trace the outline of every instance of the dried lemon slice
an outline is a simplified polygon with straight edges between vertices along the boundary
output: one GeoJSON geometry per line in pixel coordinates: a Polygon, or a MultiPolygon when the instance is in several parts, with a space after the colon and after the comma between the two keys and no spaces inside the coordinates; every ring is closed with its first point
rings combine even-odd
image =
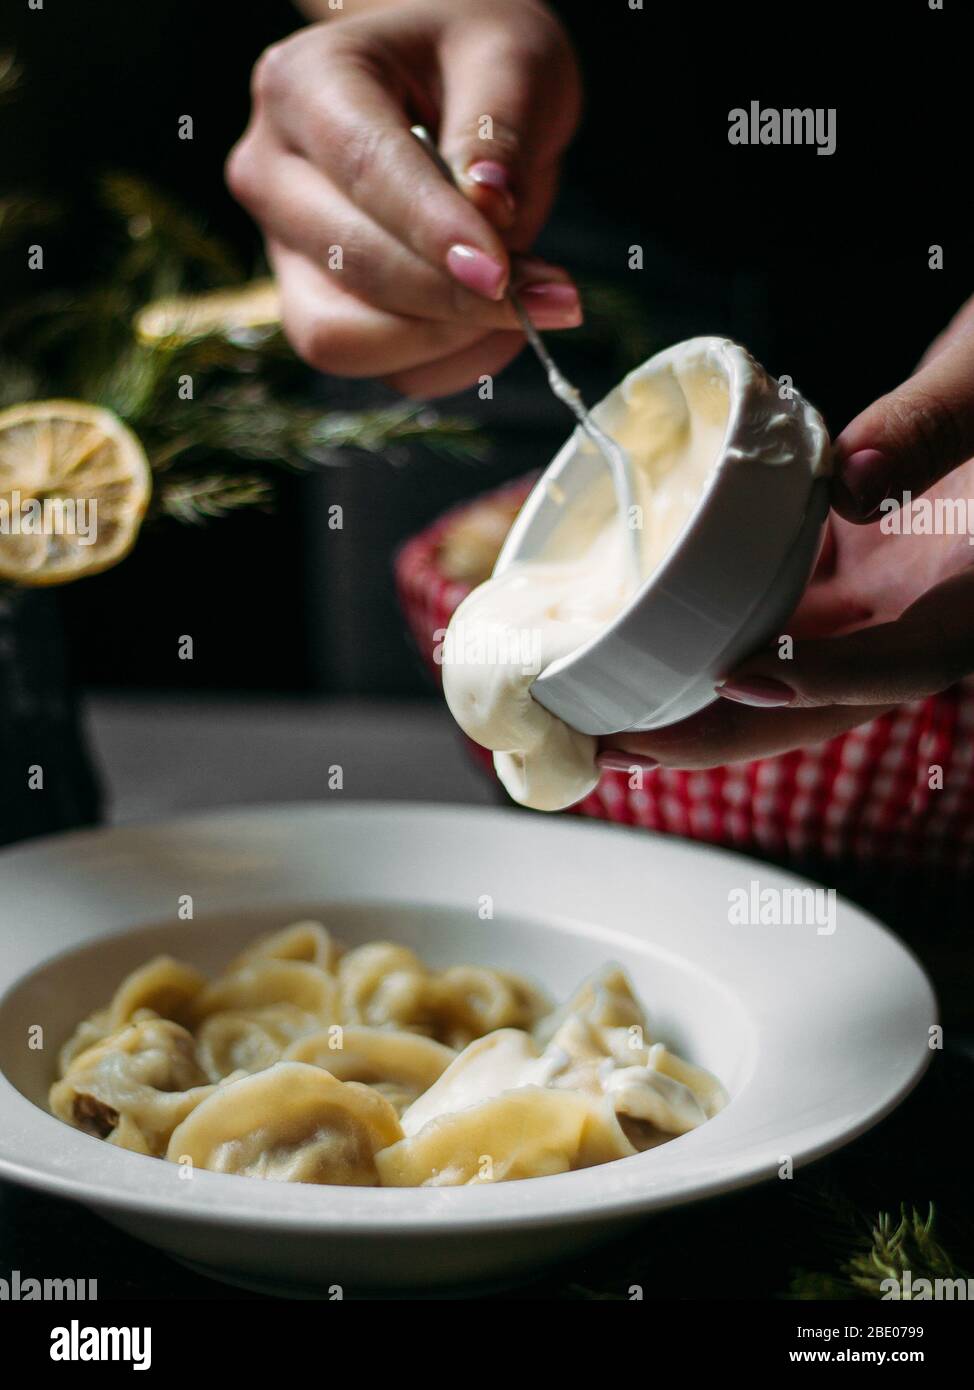
{"type": "Polygon", "coordinates": [[[276,281],[270,277],[252,281],[243,287],[219,290],[192,296],[173,296],[156,300],[146,306],[135,316],[135,328],[138,338],[145,344],[164,342],[183,343],[215,334],[229,336],[242,331],[276,327],[281,320],[280,297],[276,281]]]}
{"type": "Polygon", "coordinates": [[[0,413],[0,579],[29,586],[60,585],[106,569],[118,562],[133,545],[151,493],[151,472],[140,441],[113,412],[83,402],[52,400],[18,405],[0,413]]]}

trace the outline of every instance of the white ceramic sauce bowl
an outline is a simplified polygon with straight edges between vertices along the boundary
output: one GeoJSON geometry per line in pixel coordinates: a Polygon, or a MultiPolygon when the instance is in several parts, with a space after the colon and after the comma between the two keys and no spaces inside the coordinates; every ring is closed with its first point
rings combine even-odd
{"type": "MultiPolygon", "coordinates": [[[[652,374],[678,376],[678,356],[689,349],[705,352],[713,368],[729,383],[730,409],[722,445],[697,505],[663,561],[613,621],[595,639],[550,665],[532,684],[532,696],[571,727],[592,735],[659,728],[690,717],[716,699],[714,686],[754,650],[779,633],[805,588],[818,554],[828,511],[828,437],[820,416],[796,394],[789,399],[743,349],[723,338],[695,339],[662,352],[631,373],[591,412],[603,430],[614,435],[632,384],[652,374]],[[785,464],[769,463],[754,455],[756,449],[775,454],[783,430],[792,434],[805,455],[785,464]]],[[[606,463],[577,428],[531,491],[502,548],[494,571],[496,575],[515,561],[541,559],[574,501],[605,480],[606,463]]]]}
{"type": "Polygon", "coordinates": [[[927,980],[909,952],[864,913],[840,899],[831,935],[809,927],[729,926],[727,894],[752,880],[781,891],[802,881],[736,855],[627,830],[489,809],[345,803],[258,808],[64,836],[8,849],[0,855],[0,1176],[85,1205],[122,1229],[215,1277],[265,1291],[326,1297],[328,1289],[445,1290],[521,1279],[551,1262],[583,1251],[656,1211],[774,1176],[785,1153],[799,1165],[851,1139],[887,1112],[915,1084],[930,1056],[926,1040],[936,1006],[927,980]],[[456,1188],[382,1189],[291,1184],[203,1171],[182,1179],[178,1165],[121,1150],[62,1123],[45,1109],[58,1048],[81,1018],[105,1002],[126,972],[162,951],[216,972],[257,933],[318,914],[350,945],[381,937],[407,943],[434,965],[468,962],[512,969],[540,982],[558,1000],[607,959],[623,963],[648,1009],[652,1034],[718,1075],[731,1096],[727,1108],[697,1130],[648,1152],[592,1169],[525,1181],[456,1188]],[[176,920],[177,902],[192,894],[196,921],[176,920]],[[493,896],[493,919],[481,919],[482,894],[493,896]],[[35,1025],[44,1028],[43,1050],[29,1044],[35,1025]]]}

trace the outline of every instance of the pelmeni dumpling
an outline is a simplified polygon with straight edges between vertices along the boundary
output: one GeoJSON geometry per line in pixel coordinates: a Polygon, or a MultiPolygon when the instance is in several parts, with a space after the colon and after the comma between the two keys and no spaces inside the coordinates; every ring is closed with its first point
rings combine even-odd
{"type": "MultiPolygon", "coordinates": [[[[57,1075],[61,1077],[65,1076],[73,1063],[83,1052],[108,1038],[112,1033],[109,1008],[105,1007],[94,1012],[80,1023],[61,1047],[58,1053],[57,1075]]],[[[153,1010],[140,1009],[134,1012],[128,1021],[133,1023],[159,1017],[153,1010]]]]}
{"type": "Polygon", "coordinates": [[[668,1134],[681,1134],[719,1113],[728,1100],[722,1084],[709,1072],[687,1062],[661,1044],[643,1042],[641,1027],[599,1027],[576,1015],[564,1023],[549,1045],[544,1055],[553,1058],[559,1051],[566,1060],[560,1067],[556,1063],[552,1083],[585,1087],[584,1074],[586,1067],[602,1068],[602,1077],[608,1076],[600,1059],[606,1055],[613,1060],[612,1083],[604,1088],[612,1093],[617,1112],[648,1120],[668,1134]],[[655,1095],[642,1102],[632,1088],[649,1088],[655,1095]]]}
{"type": "Polygon", "coordinates": [[[645,1067],[620,1068],[614,1075],[612,1084],[623,1098],[615,1102],[616,1108],[638,1119],[648,1119],[658,1128],[669,1134],[681,1134],[714,1117],[727,1104],[727,1094],[720,1082],[710,1072],[689,1063],[669,1050],[660,1042],[648,1048],[645,1067]],[[655,1100],[650,1104],[625,1099],[634,1079],[641,1088],[648,1087],[657,1094],[655,1100]]]}
{"type": "Polygon", "coordinates": [[[234,1071],[255,1072],[280,1060],[288,1047],[296,1040],[320,1030],[322,1019],[292,1004],[280,1003],[245,1011],[223,1011],[210,1015],[196,1031],[197,1050],[200,1062],[210,1079],[216,1082],[234,1071]]]}
{"type": "Polygon", "coordinates": [[[109,1015],[113,1029],[120,1027],[129,1020],[137,1010],[150,1009],[159,1016],[181,1022],[188,1016],[189,1006],[206,985],[206,978],[200,971],[167,955],[159,955],[128,975],[116,991],[109,1007],[109,1015]]]}
{"type": "Polygon", "coordinates": [[[502,1029],[475,1040],[460,1052],[434,1083],[403,1113],[402,1124],[405,1135],[414,1135],[434,1118],[464,1109],[509,1090],[533,1083],[539,1051],[530,1035],[520,1030],[502,1029]]]}
{"type": "Polygon", "coordinates": [[[388,942],[373,942],[348,951],[340,960],[337,973],[341,1023],[396,1027],[400,1029],[430,1032],[430,1017],[427,1002],[427,970],[421,960],[407,947],[388,942]]]}
{"type": "Polygon", "coordinates": [[[352,1025],[336,1027],[307,1036],[290,1045],[283,1058],[323,1067],[339,1080],[365,1083],[383,1094],[400,1113],[433,1085],[456,1056],[453,1050],[421,1034],[352,1025]]]}
{"type": "Polygon", "coordinates": [[[453,966],[431,975],[427,987],[428,1006],[432,1015],[434,1035],[453,1047],[464,1047],[474,1039],[501,1028],[530,1028],[550,1007],[547,999],[528,982],[512,974],[474,966],[453,966]]]}
{"type": "Polygon", "coordinates": [[[160,1156],[164,1153],[172,1130],[213,1090],[198,1063],[192,1036],[181,1025],[165,1019],[152,1018],[128,1026],[77,1056],[64,1078],[52,1086],[48,1102],[53,1113],[73,1126],[122,1147],[160,1156]]]}
{"type": "Polygon", "coordinates": [[[645,1016],[623,969],[609,963],[582,984],[567,1004],[552,1012],[542,992],[517,975],[476,965],[430,969],[409,947],[379,940],[342,953],[319,921],[302,921],[256,940],[214,983],[170,957],[157,957],[125,978],[108,1004],[81,1023],[61,1051],[61,1075],[50,1092],[51,1111],[69,1123],[117,1146],[214,1169],[284,1181],[345,1184],[444,1185],[492,1182],[556,1173],[632,1155],[692,1130],[716,1114],[728,1099],[717,1079],[648,1039],[645,1016]]]}
{"type": "Polygon", "coordinates": [[[575,1093],[527,1086],[497,1095],[476,1105],[440,1115],[414,1133],[376,1155],[376,1164],[382,1186],[438,1186],[475,1185],[552,1175],[636,1154],[608,1103],[575,1093]]]}
{"type": "Polygon", "coordinates": [[[266,959],[296,960],[314,965],[328,972],[334,971],[339,957],[338,947],[323,923],[311,920],[304,920],[292,924],[276,932],[260,937],[235,958],[227,968],[229,973],[266,959]]]}
{"type": "Polygon", "coordinates": [[[572,1015],[580,1015],[598,1027],[610,1027],[639,1028],[644,1034],[647,1026],[645,1015],[625,971],[616,964],[608,963],[583,983],[565,1004],[540,1020],[534,1030],[535,1037],[543,1044],[550,1040],[565,1021],[572,1015]]]}
{"type": "Polygon", "coordinates": [[[175,1163],[190,1162],[200,1168],[279,1181],[368,1186],[378,1184],[375,1157],[378,1151],[395,1144],[403,1135],[394,1109],[385,1097],[365,1085],[340,1081],[319,1067],[288,1060],[219,1087],[172,1134],[166,1156],[175,1163]]]}
{"type": "Polygon", "coordinates": [[[126,1023],[159,1016],[182,1022],[187,1022],[190,1003],[206,985],[205,977],[195,968],[166,955],[159,955],[126,976],[107,1007],[99,1010],[81,1023],[61,1049],[59,1056],[59,1074],[63,1076],[72,1060],[84,1050],[121,1029],[126,1023]]]}
{"type": "Polygon", "coordinates": [[[648,1147],[660,1141],[658,1134],[670,1136],[686,1133],[717,1113],[725,1101],[723,1089],[713,1076],[674,1057],[662,1044],[638,1045],[639,1028],[600,1028],[584,1015],[572,1015],[564,1021],[545,1049],[535,1073],[539,1084],[608,1097],[617,1115],[652,1126],[652,1131],[627,1127],[627,1134],[638,1147],[648,1147]]]}
{"type": "Polygon", "coordinates": [[[336,985],[333,977],[316,966],[302,961],[268,959],[258,961],[223,976],[206,986],[193,1002],[193,1018],[197,1024],[219,1012],[247,1013],[273,1005],[289,1005],[323,1025],[335,1020],[337,1009],[336,985]]]}

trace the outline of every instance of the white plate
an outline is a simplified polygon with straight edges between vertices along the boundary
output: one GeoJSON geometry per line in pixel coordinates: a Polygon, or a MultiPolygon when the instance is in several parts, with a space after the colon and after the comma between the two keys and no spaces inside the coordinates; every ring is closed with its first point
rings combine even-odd
{"type": "Polygon", "coordinates": [[[906,1094],[925,1069],[936,1001],[919,965],[891,935],[855,907],[839,900],[833,935],[809,926],[732,926],[728,895],[757,881],[763,889],[802,886],[802,880],[738,856],[626,829],[514,812],[411,805],[333,805],[265,807],[71,835],[14,848],[0,855],[1,979],[9,986],[0,1002],[0,1175],[85,1204],[120,1227],[229,1281],[282,1292],[348,1287],[419,1288],[511,1279],[608,1237],[649,1212],[773,1177],[787,1156],[797,1165],[838,1147],[876,1122],[906,1094]],[[576,1173],[473,1188],[373,1189],[280,1184],[204,1171],[182,1180],[177,1166],[114,1148],[62,1124],[44,1110],[57,1048],[81,1016],[105,1002],[123,973],[161,949],[214,970],[255,933],[317,911],[349,942],[384,937],[405,941],[434,963],[476,962],[517,970],[541,981],[559,998],[607,958],[624,963],[649,1008],[652,1032],[719,1076],[732,1096],[726,1111],[699,1129],[645,1154],[576,1173]],[[179,899],[192,895],[195,921],[177,920],[179,899]],[[44,1050],[29,1047],[29,1029],[44,1027],[44,1050]]]}

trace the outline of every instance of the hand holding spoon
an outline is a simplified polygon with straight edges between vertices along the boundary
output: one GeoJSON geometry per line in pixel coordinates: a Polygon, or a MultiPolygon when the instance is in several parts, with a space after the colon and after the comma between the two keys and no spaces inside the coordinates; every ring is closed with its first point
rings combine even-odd
{"type": "MultiPolygon", "coordinates": [[[[641,582],[641,553],[638,530],[629,525],[635,498],[631,463],[624,449],[601,429],[586,409],[580,393],[563,375],[553,360],[514,289],[508,288],[506,296],[517,316],[520,327],[545,371],[550,388],[555,396],[572,410],[585,434],[608,464],[615,491],[620,522],[626,535],[631,580],[634,590],[641,582]]],[[[441,155],[428,131],[421,125],[413,125],[411,132],[446,179],[456,188],[457,184],[452,171],[441,155]]]]}

